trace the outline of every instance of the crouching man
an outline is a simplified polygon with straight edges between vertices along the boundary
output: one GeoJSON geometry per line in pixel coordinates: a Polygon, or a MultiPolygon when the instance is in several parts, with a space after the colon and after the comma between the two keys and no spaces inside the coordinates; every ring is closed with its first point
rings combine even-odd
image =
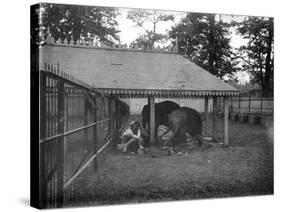
{"type": "Polygon", "coordinates": [[[123,152],[128,152],[126,151],[135,152],[143,152],[144,147],[143,146],[143,140],[141,135],[141,131],[140,124],[138,121],[133,121],[130,123],[130,127],[123,133],[121,137],[123,146],[123,152]]]}

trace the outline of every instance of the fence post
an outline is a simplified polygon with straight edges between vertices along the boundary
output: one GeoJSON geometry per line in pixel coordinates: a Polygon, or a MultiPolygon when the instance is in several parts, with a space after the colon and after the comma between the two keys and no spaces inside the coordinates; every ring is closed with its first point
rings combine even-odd
{"type": "Polygon", "coordinates": [[[229,97],[224,97],[224,145],[227,146],[229,145],[229,128],[228,123],[229,125],[228,121],[229,107],[229,97]]]}
{"type": "Polygon", "coordinates": [[[261,116],[263,112],[263,95],[262,93],[261,100],[261,116]]]}
{"type": "Polygon", "coordinates": [[[217,116],[216,118],[217,112],[217,98],[215,95],[213,98],[213,115],[212,120],[213,124],[211,125],[213,125],[212,130],[212,137],[215,138],[216,130],[217,126],[216,128],[217,122],[217,116]]]}
{"type": "Polygon", "coordinates": [[[251,98],[250,93],[250,91],[248,96],[249,100],[249,113],[250,115],[251,107],[250,109],[251,105],[251,101],[250,96],[251,98]]]}
{"type": "Polygon", "coordinates": [[[230,111],[232,114],[233,110],[233,99],[231,95],[231,104],[230,111]]]}
{"type": "Polygon", "coordinates": [[[119,130],[119,122],[118,124],[119,120],[119,106],[118,108],[119,104],[118,106],[118,100],[116,100],[115,103],[115,111],[116,125],[116,129],[119,130]]]}
{"type": "Polygon", "coordinates": [[[240,113],[240,91],[239,93],[238,99],[239,107],[238,105],[239,109],[239,115],[240,113]]]}
{"type": "MultiPolygon", "coordinates": [[[[84,97],[84,126],[88,125],[88,115],[89,105],[89,101],[87,97],[87,95],[85,92],[84,97]]],[[[90,148],[90,146],[88,144],[88,129],[85,129],[84,132],[84,141],[87,147],[90,148]]]]}
{"type": "Polygon", "coordinates": [[[114,138],[115,128],[115,100],[113,97],[111,100],[111,109],[112,123],[112,135],[114,138]]]}
{"type": "Polygon", "coordinates": [[[208,97],[205,97],[205,101],[204,110],[205,116],[204,131],[205,136],[207,132],[207,126],[208,122],[207,124],[208,120],[208,97]]]}
{"type": "Polygon", "coordinates": [[[110,96],[108,99],[108,118],[110,119],[109,122],[109,136],[111,140],[111,138],[113,133],[112,131],[113,123],[112,108],[112,100],[110,96]]]}
{"type": "MultiPolygon", "coordinates": [[[[39,186],[40,184],[39,195],[39,203],[41,208],[46,208],[47,204],[47,186],[46,165],[46,158],[45,144],[40,144],[40,154],[39,152],[40,160],[40,168],[39,166],[40,171],[39,186]]],[[[46,79],[46,75],[43,71],[39,71],[40,77],[40,127],[40,139],[47,137],[46,136],[46,79]]]]}
{"type": "Polygon", "coordinates": [[[116,99],[113,99],[113,105],[112,103],[113,110],[112,108],[113,116],[113,137],[115,135],[116,129],[116,99]]]}
{"type": "Polygon", "coordinates": [[[154,146],[155,138],[155,97],[151,95],[152,96],[147,97],[149,98],[150,116],[150,141],[154,146]]]}
{"type": "MultiPolygon", "coordinates": [[[[114,135],[114,101],[113,97],[109,97],[109,105],[108,103],[109,111],[109,119],[110,117],[109,126],[109,132],[110,138],[108,139],[113,139],[114,135]]],[[[113,148],[114,150],[114,144],[112,141],[110,146],[112,150],[113,148]]]]}
{"type": "MultiPolygon", "coordinates": [[[[93,126],[93,148],[94,154],[97,154],[98,144],[97,128],[97,124],[93,126]]],[[[97,116],[98,110],[96,96],[95,96],[93,100],[93,104],[94,104],[92,108],[93,108],[93,121],[94,123],[97,122],[97,116]]],[[[94,167],[94,171],[95,173],[98,169],[98,159],[97,156],[93,161],[94,167]]]]}
{"type": "Polygon", "coordinates": [[[217,112],[221,111],[220,110],[220,98],[218,96],[217,100],[218,110],[217,112]]]}
{"type": "MultiPolygon", "coordinates": [[[[57,185],[56,189],[57,198],[56,203],[57,201],[57,207],[63,207],[64,203],[64,188],[63,190],[64,182],[64,137],[60,137],[57,141],[57,185]]],[[[65,116],[64,118],[65,113],[64,92],[64,84],[63,80],[59,77],[57,79],[57,84],[58,94],[57,98],[58,98],[57,106],[58,116],[58,132],[59,134],[64,132],[65,124],[64,125],[65,120],[65,116]]]]}

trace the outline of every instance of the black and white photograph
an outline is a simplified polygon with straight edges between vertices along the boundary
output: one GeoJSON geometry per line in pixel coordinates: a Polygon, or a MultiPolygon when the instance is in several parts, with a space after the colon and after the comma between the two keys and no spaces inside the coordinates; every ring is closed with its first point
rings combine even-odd
{"type": "Polygon", "coordinates": [[[30,137],[31,175],[30,206],[40,209],[114,205],[199,200],[235,197],[274,195],[274,43],[275,17],[266,16],[166,10],[154,8],[140,8],[86,5],[80,4],[40,3],[30,6],[30,81],[31,133],[30,137]]]}

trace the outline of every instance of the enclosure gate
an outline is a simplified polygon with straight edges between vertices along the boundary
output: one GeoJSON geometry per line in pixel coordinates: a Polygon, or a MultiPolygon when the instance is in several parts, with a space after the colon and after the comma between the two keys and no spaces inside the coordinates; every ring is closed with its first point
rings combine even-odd
{"type": "Polygon", "coordinates": [[[56,67],[45,64],[45,70],[40,70],[40,172],[40,204],[42,208],[48,208],[68,206],[77,198],[78,193],[74,189],[74,184],[81,175],[86,173],[91,174],[95,173],[105,158],[105,153],[114,145],[112,141],[119,133],[129,114],[129,106],[123,102],[111,96],[105,96],[95,91],[88,85],[59,70],[59,64],[56,67]]]}

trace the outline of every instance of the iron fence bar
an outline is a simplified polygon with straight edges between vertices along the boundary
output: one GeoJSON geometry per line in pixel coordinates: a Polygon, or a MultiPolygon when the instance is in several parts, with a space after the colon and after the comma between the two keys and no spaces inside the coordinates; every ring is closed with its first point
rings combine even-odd
{"type": "MultiPolygon", "coordinates": [[[[97,148],[98,144],[98,139],[97,130],[97,126],[96,124],[93,128],[93,150],[95,155],[97,152],[98,146],[97,148]]],[[[93,109],[93,121],[95,122],[97,119],[98,115],[98,111],[97,109],[93,109]]],[[[94,172],[97,171],[98,167],[98,161],[96,160],[93,161],[93,166],[94,172]]],[[[96,106],[97,104],[97,99],[93,99],[93,103],[92,101],[93,106],[96,106]]]]}
{"type": "Polygon", "coordinates": [[[76,86],[82,88],[86,90],[91,91],[95,93],[97,93],[97,91],[91,88],[85,86],[74,81],[75,80],[68,79],[64,77],[59,75],[56,73],[44,70],[40,70],[40,71],[45,73],[49,75],[49,77],[55,78],[58,79],[58,78],[64,80],[66,83],[75,85],[76,86]]]}
{"type": "MultiPolygon", "coordinates": [[[[40,125],[44,131],[39,139],[39,145],[42,150],[42,153],[46,152],[45,163],[46,170],[44,172],[45,178],[40,176],[44,183],[45,189],[40,189],[46,191],[45,196],[40,197],[51,207],[61,207],[68,203],[68,191],[71,187],[65,190],[76,178],[92,161],[95,166],[96,160],[100,157],[100,153],[107,149],[117,135],[114,131],[121,131],[125,125],[129,115],[127,115],[121,120],[118,129],[115,124],[117,118],[115,109],[109,106],[111,110],[110,117],[106,118],[103,113],[101,120],[97,121],[97,111],[104,112],[105,106],[98,107],[95,102],[97,97],[109,98],[111,103],[112,96],[106,94],[100,93],[95,89],[88,85],[64,73],[59,70],[59,65],[55,68],[45,64],[45,70],[39,70],[46,83],[40,83],[46,87],[41,90],[43,99],[40,103],[45,107],[45,118],[42,118],[46,121],[40,125]],[[94,152],[88,151],[88,156],[83,159],[78,167],[71,173],[71,168],[67,168],[67,147],[66,145],[71,138],[66,136],[85,130],[85,138],[88,138],[87,132],[89,127],[93,127],[93,138],[96,148],[94,152]],[[105,138],[102,134],[102,142],[107,141],[97,152],[97,140],[97,127],[102,127],[106,121],[111,127],[108,129],[111,136],[105,138]],[[79,116],[84,118],[84,126],[80,127],[69,119],[75,119],[79,116]],[[93,116],[93,123],[89,124],[89,114],[93,116]],[[81,101],[84,96],[84,109],[81,101]]],[[[127,114],[128,112],[128,105],[119,100],[118,103],[127,114]]],[[[70,166],[75,168],[72,160],[70,166]]],[[[75,199],[75,194],[70,197],[75,199]]]]}
{"type": "Polygon", "coordinates": [[[79,83],[74,81],[75,79],[71,80],[73,79],[68,79],[62,76],[55,74],[57,73],[54,73],[49,71],[41,70],[39,71],[42,72],[46,73],[47,76],[48,74],[50,78],[54,78],[59,79],[57,78],[64,80],[65,82],[66,83],[71,85],[72,86],[76,86],[83,89],[88,91],[89,92],[93,95],[97,95],[102,96],[109,98],[110,98],[110,95],[102,93],[101,93],[97,90],[94,88],[93,88],[88,85],[90,87],[87,87],[83,85],[79,84],[79,83]]]}
{"type": "MultiPolygon", "coordinates": [[[[46,146],[40,146],[40,154],[39,152],[40,158],[40,172],[39,170],[40,176],[39,182],[40,188],[39,199],[41,208],[42,207],[46,207],[47,203],[47,184],[46,173],[47,169],[46,164],[46,158],[42,155],[46,154],[46,146]]],[[[45,95],[47,79],[45,75],[44,74],[40,72],[39,74],[40,80],[40,88],[39,92],[40,98],[40,109],[39,107],[40,115],[40,139],[45,137],[46,135],[46,117],[47,119],[46,113],[47,115],[46,99],[45,95]]]]}
{"type": "MultiPolygon", "coordinates": [[[[64,141],[64,137],[59,137],[59,141],[57,145],[57,151],[56,149],[57,157],[56,155],[57,162],[56,160],[57,170],[57,176],[56,195],[57,195],[56,202],[58,208],[63,207],[64,203],[64,195],[63,191],[64,179],[64,156],[65,150],[64,141]]],[[[56,107],[57,111],[57,117],[58,127],[57,132],[62,134],[65,130],[65,98],[64,89],[65,85],[63,80],[58,80],[57,83],[58,94],[57,97],[57,103],[56,107]]]]}
{"type": "Polygon", "coordinates": [[[39,142],[41,143],[39,144],[44,143],[45,143],[55,139],[59,138],[63,136],[67,136],[69,135],[77,132],[91,127],[100,123],[101,123],[111,120],[109,119],[103,119],[105,120],[101,120],[94,123],[90,124],[86,126],[85,126],[72,130],[62,133],[56,135],[43,139],[42,138],[39,142]]]}

